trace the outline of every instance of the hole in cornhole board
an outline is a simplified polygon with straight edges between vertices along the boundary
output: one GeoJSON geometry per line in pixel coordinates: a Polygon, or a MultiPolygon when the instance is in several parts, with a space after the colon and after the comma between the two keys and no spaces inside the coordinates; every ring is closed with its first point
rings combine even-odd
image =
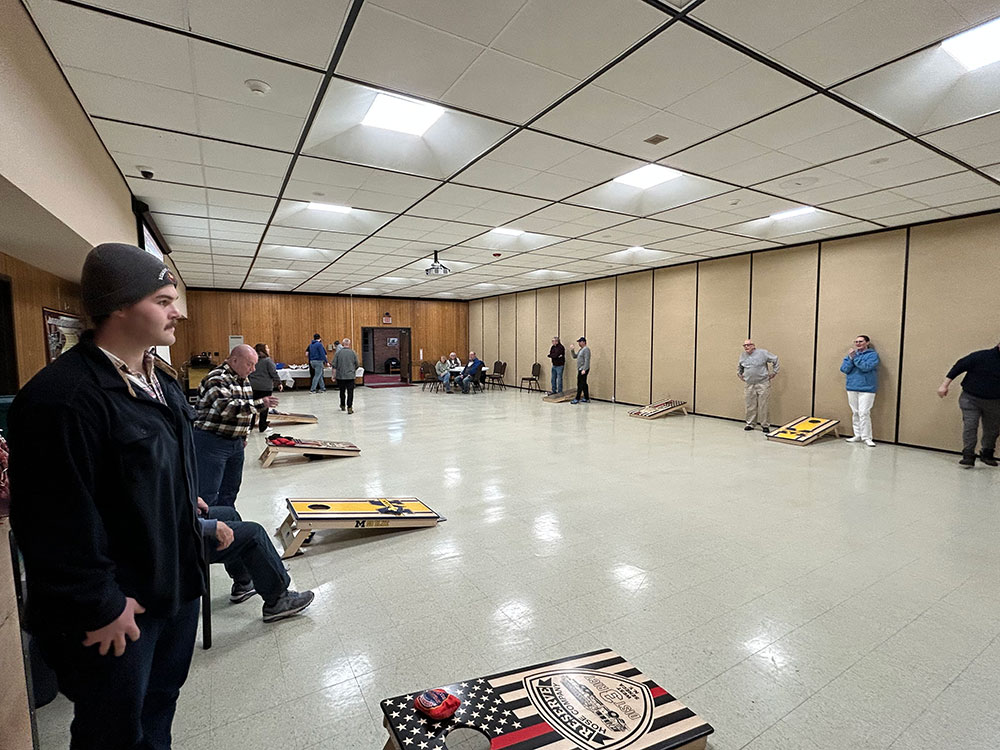
{"type": "Polygon", "coordinates": [[[319,503],[309,504],[308,508],[312,510],[330,510],[331,506],[327,504],[319,503]]]}
{"type": "Polygon", "coordinates": [[[481,731],[477,729],[468,727],[459,727],[447,733],[445,741],[445,747],[449,750],[490,750],[491,744],[490,739],[481,731]]]}

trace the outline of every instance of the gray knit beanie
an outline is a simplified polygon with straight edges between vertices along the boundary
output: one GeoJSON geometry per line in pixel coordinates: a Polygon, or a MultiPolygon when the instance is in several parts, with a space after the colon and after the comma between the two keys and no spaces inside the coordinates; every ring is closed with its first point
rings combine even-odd
{"type": "Polygon", "coordinates": [[[101,317],[133,304],[165,286],[177,284],[175,276],[161,260],[135,246],[118,243],[104,243],[93,248],[86,258],[82,273],[81,285],[83,306],[91,318],[101,317]]]}

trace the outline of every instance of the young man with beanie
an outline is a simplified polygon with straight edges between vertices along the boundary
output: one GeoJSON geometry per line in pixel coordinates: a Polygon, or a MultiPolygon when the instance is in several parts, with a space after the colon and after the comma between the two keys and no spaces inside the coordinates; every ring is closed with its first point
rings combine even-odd
{"type": "Polygon", "coordinates": [[[577,376],[577,394],[570,404],[586,403],[590,402],[589,389],[587,378],[590,372],[591,352],[585,337],[581,336],[577,341],[580,346],[579,352],[575,347],[571,347],[571,354],[573,358],[577,360],[578,375],[577,376]]]}
{"type": "Polygon", "coordinates": [[[83,334],[79,343],[33,377],[15,398],[10,414],[11,523],[24,558],[28,591],[27,625],[58,678],[60,690],[73,702],[72,748],[169,748],[175,704],[191,663],[204,578],[202,533],[196,516],[196,475],[190,411],[176,376],[148,350],[173,344],[178,311],[174,276],[161,260],[129,244],[102,244],[91,250],[82,269],[82,304],[96,326],[83,334]]]}
{"type": "Polygon", "coordinates": [[[310,393],[325,392],[326,388],[323,376],[325,367],[328,363],[327,353],[319,333],[315,333],[312,341],[308,346],[306,350],[308,360],[312,373],[312,377],[310,393]]]}

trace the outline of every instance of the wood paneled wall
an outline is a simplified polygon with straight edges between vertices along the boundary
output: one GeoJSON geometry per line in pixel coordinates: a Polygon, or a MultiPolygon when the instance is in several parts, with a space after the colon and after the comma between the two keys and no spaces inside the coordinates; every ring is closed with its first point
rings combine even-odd
{"type": "MultiPolygon", "coordinates": [[[[546,355],[551,337],[559,333],[568,349],[581,333],[589,338],[593,353],[592,395],[595,399],[640,404],[669,397],[686,400],[696,413],[742,420],[743,392],[735,371],[743,340],[748,336],[780,357],[782,369],[772,388],[770,423],[777,425],[807,413],[840,419],[849,433],[851,418],[839,365],[857,333],[869,335],[881,358],[878,394],[872,414],[875,439],[949,450],[960,450],[959,382],[947,400],[938,399],[935,389],[955,360],[971,351],[995,346],[1000,340],[1000,306],[996,302],[1000,281],[1000,214],[995,213],[802,246],[760,252],[555,287],[470,302],[470,322],[483,328],[483,349],[494,357],[502,346],[510,374],[525,375],[536,358],[541,361],[546,385],[550,367],[546,355]],[[534,298],[534,354],[522,339],[531,334],[531,294],[534,298]]],[[[575,365],[568,360],[564,388],[575,389],[575,365]]]]}
{"type": "MultiPolygon", "coordinates": [[[[311,295],[188,290],[188,318],[178,326],[177,343],[170,349],[174,364],[186,362],[192,354],[204,351],[224,355],[229,335],[242,335],[247,344],[268,343],[276,361],[296,364],[305,362],[305,350],[314,333],[319,332],[329,346],[334,340],[350,337],[356,350],[360,351],[361,328],[365,326],[381,327],[383,313],[388,312],[392,315],[391,327],[409,327],[411,331],[413,376],[418,376],[421,348],[426,360],[433,362],[442,354],[456,351],[464,360],[468,351],[470,317],[469,304],[465,302],[311,295]]],[[[494,339],[498,329],[494,320],[494,339]]]]}
{"type": "Polygon", "coordinates": [[[0,274],[11,280],[13,298],[16,352],[20,385],[22,386],[46,364],[45,340],[43,334],[42,307],[82,314],[79,285],[68,281],[0,252],[0,274]]]}

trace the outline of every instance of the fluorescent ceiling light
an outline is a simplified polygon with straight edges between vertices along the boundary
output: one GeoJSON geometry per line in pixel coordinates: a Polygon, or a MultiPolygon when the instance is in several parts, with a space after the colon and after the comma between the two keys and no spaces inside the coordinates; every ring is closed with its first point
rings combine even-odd
{"type": "Polygon", "coordinates": [[[315,202],[311,202],[307,205],[309,209],[323,211],[347,214],[352,211],[351,207],[347,206],[315,202]]]}
{"type": "Polygon", "coordinates": [[[445,112],[444,108],[410,99],[378,93],[361,123],[366,126],[375,127],[418,136],[422,136],[445,112]]]}
{"type": "Polygon", "coordinates": [[[647,248],[646,248],[642,246],[633,246],[628,248],[628,251],[647,251],[647,248]]]}
{"type": "Polygon", "coordinates": [[[773,220],[781,220],[809,214],[815,212],[817,209],[811,206],[803,206],[796,208],[776,213],[769,216],[768,219],[773,220]]]}
{"type": "Polygon", "coordinates": [[[648,164],[637,169],[615,178],[613,181],[645,190],[681,176],[681,172],[657,164],[648,164]]]}
{"type": "Polygon", "coordinates": [[[518,236],[524,233],[524,231],[512,228],[504,227],[498,227],[489,231],[492,233],[503,235],[514,236],[518,236]]]}
{"type": "Polygon", "coordinates": [[[998,18],[950,38],[942,42],[941,46],[943,50],[962,65],[968,71],[972,71],[1000,60],[1000,18],[998,18]]]}

